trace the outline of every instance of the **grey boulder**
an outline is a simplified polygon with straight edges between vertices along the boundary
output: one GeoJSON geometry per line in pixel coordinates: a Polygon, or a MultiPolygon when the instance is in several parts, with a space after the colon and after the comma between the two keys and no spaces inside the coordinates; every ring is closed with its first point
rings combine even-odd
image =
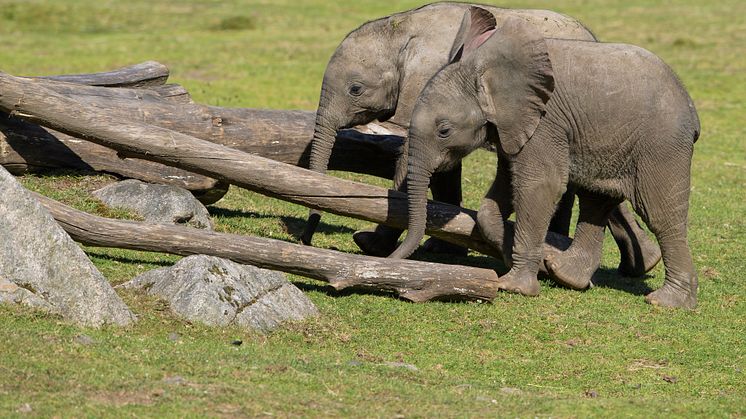
{"type": "Polygon", "coordinates": [[[147,272],[120,286],[124,288],[142,289],[169,302],[171,310],[181,317],[193,322],[199,322],[212,326],[225,326],[233,324],[266,333],[275,329],[286,321],[299,320],[319,314],[317,309],[307,296],[288,281],[285,274],[236,263],[229,260],[211,256],[193,255],[182,259],[171,267],[157,269],[147,272]]]}
{"type": "Polygon", "coordinates": [[[45,208],[4,169],[0,166],[0,302],[19,303],[42,309],[60,315],[65,319],[82,326],[99,327],[107,324],[126,325],[134,321],[135,317],[113,289],[106,279],[91,262],[82,250],[55,221],[45,208]]]}
{"type": "Polygon", "coordinates": [[[92,193],[109,207],[122,208],[136,212],[149,222],[159,224],[185,224],[196,228],[212,230],[212,225],[207,208],[200,202],[187,190],[171,185],[163,185],[146,183],[138,180],[131,179],[111,184],[92,193]]]}

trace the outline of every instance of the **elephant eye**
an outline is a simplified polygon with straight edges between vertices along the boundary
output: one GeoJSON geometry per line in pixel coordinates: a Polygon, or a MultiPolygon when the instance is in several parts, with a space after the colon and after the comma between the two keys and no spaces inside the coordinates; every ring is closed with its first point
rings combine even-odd
{"type": "Polygon", "coordinates": [[[449,126],[441,126],[438,130],[438,134],[437,132],[438,137],[442,138],[446,138],[450,136],[452,132],[452,128],[449,126]]]}
{"type": "Polygon", "coordinates": [[[352,84],[349,89],[349,94],[353,96],[359,96],[363,93],[364,89],[363,85],[357,84],[352,84]]]}

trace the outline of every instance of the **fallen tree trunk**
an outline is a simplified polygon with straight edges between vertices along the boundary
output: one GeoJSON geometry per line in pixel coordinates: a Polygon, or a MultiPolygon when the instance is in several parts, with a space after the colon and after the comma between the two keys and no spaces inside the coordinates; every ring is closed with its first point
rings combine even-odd
{"type": "Polygon", "coordinates": [[[28,123],[17,118],[0,114],[0,164],[15,175],[52,169],[69,169],[87,172],[103,172],[153,183],[169,184],[187,189],[205,204],[215,203],[227,192],[227,185],[209,177],[145,160],[121,157],[112,149],[96,144],[50,129],[43,128],[36,124],[28,123]]]}
{"type": "Polygon", "coordinates": [[[66,232],[75,240],[86,245],[162,252],[181,255],[205,254],[229,259],[236,262],[295,274],[327,282],[337,290],[352,287],[361,287],[384,291],[392,291],[402,298],[415,302],[421,302],[438,299],[459,299],[491,301],[496,296],[498,275],[493,271],[488,269],[405,260],[395,260],[356,255],[299,245],[277,240],[213,232],[184,227],[148,224],[139,222],[115,220],[96,216],[79,211],[40,195],[36,195],[66,232]]]}
{"type": "MultiPolygon", "coordinates": [[[[37,83],[0,73],[0,109],[41,124],[122,152],[205,175],[257,192],[305,206],[400,228],[407,227],[407,207],[405,194],[369,185],[339,179],[249,154],[173,131],[128,120],[117,120],[97,110],[82,107],[80,103],[45,88],[37,83]],[[77,110],[71,118],[70,108],[77,110]]],[[[453,243],[472,248],[486,254],[499,255],[499,250],[491,247],[482,238],[475,224],[476,212],[441,203],[428,202],[427,233],[453,243]]],[[[545,254],[568,248],[570,238],[549,233],[545,254]]]]}
{"type": "Polygon", "coordinates": [[[142,87],[163,85],[169,77],[169,69],[163,64],[153,61],[149,61],[106,72],[84,74],[66,75],[44,76],[34,78],[86,85],[94,86],[113,87],[142,87]]]}
{"type": "MultiPolygon", "coordinates": [[[[313,112],[212,107],[192,103],[186,90],[177,85],[152,85],[168,76],[168,70],[158,63],[150,62],[109,73],[72,76],[53,76],[51,81],[46,78],[25,79],[82,103],[84,107],[97,109],[113,118],[129,119],[166,128],[247,152],[302,167],[308,167],[315,116],[313,112]],[[147,89],[93,87],[69,83],[64,81],[84,82],[91,85],[146,85],[147,89]],[[147,79],[151,73],[157,74],[159,78],[147,79]],[[142,67],[147,71],[136,71],[142,67]]],[[[204,193],[210,189],[221,189],[214,180],[175,169],[158,170],[164,166],[132,158],[121,160],[111,150],[61,133],[0,115],[0,164],[15,174],[51,168],[64,168],[99,171],[151,182],[173,184],[193,191],[205,204],[204,193]]],[[[393,177],[394,165],[402,144],[403,129],[391,124],[371,124],[358,129],[339,132],[330,163],[329,169],[364,173],[387,178],[393,177]],[[385,132],[399,135],[368,135],[373,132],[385,132]]]]}

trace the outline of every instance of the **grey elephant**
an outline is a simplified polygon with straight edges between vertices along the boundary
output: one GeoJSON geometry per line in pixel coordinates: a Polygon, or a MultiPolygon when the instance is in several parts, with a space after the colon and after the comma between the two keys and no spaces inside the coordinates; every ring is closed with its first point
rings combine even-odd
{"type": "Polygon", "coordinates": [[[671,69],[654,54],[632,45],[548,39],[515,19],[506,20],[498,27],[489,12],[475,7],[464,16],[468,29],[457,38],[452,61],[428,82],[415,106],[409,131],[408,185],[409,195],[409,233],[391,257],[409,257],[424,235],[427,182],[434,171],[447,169],[486,141],[494,142],[500,156],[496,178],[477,215],[480,231],[494,245],[512,247],[512,268],[498,280],[500,289],[534,296],[539,292],[537,274],[542,258],[542,244],[555,206],[568,184],[578,187],[580,210],[574,245],[550,262],[550,269],[568,276],[585,274],[576,259],[584,254],[575,245],[600,240],[608,213],[626,198],[656,236],[662,251],[666,274],[663,286],[645,297],[653,305],[695,308],[698,282],[687,240],[687,226],[691,157],[701,128],[693,102],[671,69]],[[506,236],[503,222],[513,210],[516,216],[514,238],[506,236]]]}
{"type": "MultiPolygon", "coordinates": [[[[326,170],[337,131],[377,120],[386,120],[408,129],[414,104],[426,82],[447,62],[464,13],[471,5],[460,3],[436,3],[369,22],[348,34],[330,59],[324,75],[311,150],[310,169],[322,173],[326,170]]],[[[618,207],[611,223],[611,231],[620,247],[622,258],[619,271],[632,276],[638,276],[655,266],[660,258],[659,249],[645,234],[626,207],[618,207]]],[[[571,18],[551,11],[507,9],[483,6],[500,21],[513,17],[534,28],[545,37],[551,37],[595,41],[593,34],[577,21],[571,18]]],[[[401,231],[379,225],[375,232],[357,232],[354,239],[365,253],[383,256],[388,255],[395,247],[401,231]]],[[[434,199],[458,205],[461,201],[460,164],[456,164],[451,170],[435,175],[431,184],[434,199]]],[[[574,197],[567,194],[553,224],[551,230],[568,235],[569,219],[574,197]]],[[[305,244],[309,244],[321,214],[313,210],[301,239],[305,244]]],[[[406,158],[398,161],[394,187],[403,191],[406,174],[406,158]]],[[[425,243],[435,249],[459,252],[443,242],[432,239],[425,243]]]]}

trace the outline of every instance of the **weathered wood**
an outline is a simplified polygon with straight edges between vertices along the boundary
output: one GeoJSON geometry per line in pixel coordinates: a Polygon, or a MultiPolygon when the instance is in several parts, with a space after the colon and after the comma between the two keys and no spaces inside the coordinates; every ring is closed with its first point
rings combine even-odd
{"type": "MultiPolygon", "coordinates": [[[[365,184],[339,179],[246,153],[170,130],[133,121],[117,119],[92,108],[84,108],[76,101],[27,80],[0,73],[0,109],[41,124],[120,151],[208,176],[270,196],[313,208],[406,229],[407,219],[406,194],[365,184]]],[[[475,212],[440,203],[429,202],[427,233],[453,243],[472,248],[487,254],[499,255],[499,251],[484,242],[476,226],[475,212]]],[[[549,234],[545,254],[568,247],[570,240],[563,236],[549,234]]]]}
{"type": "Polygon", "coordinates": [[[93,86],[118,87],[138,87],[155,86],[164,84],[169,76],[169,69],[163,64],[153,61],[149,61],[106,72],[85,74],[67,75],[45,76],[35,78],[65,82],[93,86]]]}
{"type": "MultiPolygon", "coordinates": [[[[174,130],[199,138],[279,161],[304,167],[308,167],[315,116],[313,112],[212,107],[192,103],[185,89],[177,85],[168,85],[139,89],[93,87],[55,81],[26,79],[31,83],[40,85],[80,102],[84,106],[105,112],[112,118],[130,119],[174,130]]],[[[205,186],[194,182],[209,183],[211,180],[173,170],[164,172],[160,179],[154,171],[159,167],[153,164],[142,169],[136,159],[130,159],[124,164],[100,146],[92,145],[49,130],[37,129],[32,123],[0,123],[0,156],[0,164],[16,173],[39,168],[87,168],[148,181],[175,184],[191,190],[205,190],[205,186]],[[27,146],[22,149],[19,141],[9,141],[11,137],[24,138],[27,146]],[[27,147],[33,141],[33,147],[27,147]]],[[[396,135],[380,135],[381,131],[403,134],[401,128],[388,124],[370,124],[355,130],[346,130],[339,133],[330,164],[331,169],[369,174],[390,179],[393,175],[394,167],[403,139],[396,135]]],[[[0,120],[8,119],[0,113],[0,120]]]]}
{"type": "Polygon", "coordinates": [[[132,158],[120,158],[115,150],[73,137],[66,134],[30,123],[0,112],[0,164],[15,175],[52,169],[69,169],[87,172],[103,172],[153,183],[171,184],[189,190],[205,204],[215,203],[227,192],[227,185],[209,177],[145,160],[132,158]]]}
{"type": "Polygon", "coordinates": [[[491,301],[497,293],[497,274],[491,270],[471,267],[404,260],[395,260],[356,255],[299,245],[277,240],[213,232],[175,226],[157,225],[131,221],[114,220],[87,214],[40,195],[36,195],[66,232],[75,240],[87,245],[161,252],[183,255],[203,254],[221,257],[241,263],[295,274],[328,282],[333,288],[362,287],[378,290],[394,292],[402,298],[415,302],[421,302],[438,299],[461,299],[491,301]]]}

